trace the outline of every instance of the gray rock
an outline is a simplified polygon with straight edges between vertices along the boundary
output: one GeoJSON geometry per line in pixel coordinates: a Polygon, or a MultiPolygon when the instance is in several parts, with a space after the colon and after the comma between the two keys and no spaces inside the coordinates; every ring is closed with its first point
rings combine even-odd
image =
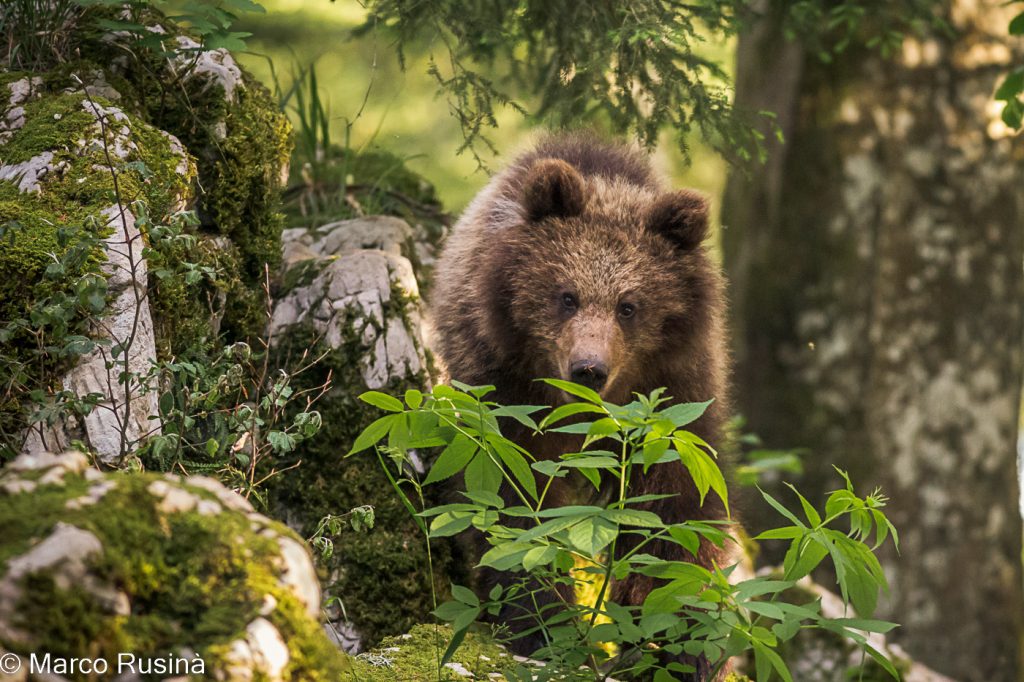
{"type": "MultiPolygon", "coordinates": [[[[116,465],[124,453],[147,436],[160,431],[158,396],[147,375],[156,355],[154,327],[146,294],[147,266],[142,254],[143,239],[131,212],[112,206],[102,212],[114,229],[105,239],[107,260],[103,267],[108,276],[108,287],[114,298],[95,327],[97,337],[109,340],[109,345],[100,345],[83,357],[64,379],[64,387],[80,396],[98,394],[102,397],[99,403],[83,420],[84,439],[106,465],[116,465]],[[126,348],[127,352],[114,356],[113,348],[126,348]]],[[[51,444],[35,442],[35,446],[51,444]]]]}
{"type": "Polygon", "coordinates": [[[25,193],[41,191],[40,182],[58,168],[52,164],[54,156],[53,152],[45,151],[25,161],[15,164],[8,164],[0,165],[0,181],[10,181],[16,183],[19,191],[25,193]]]}
{"type": "Polygon", "coordinates": [[[9,94],[8,99],[3,109],[5,113],[0,119],[0,144],[9,141],[16,131],[25,125],[26,120],[24,104],[34,97],[38,97],[43,85],[42,79],[38,77],[27,77],[7,84],[9,94]]]}
{"type": "Polygon", "coordinates": [[[363,217],[325,224],[315,231],[321,236],[311,245],[314,251],[321,255],[328,255],[363,249],[373,249],[382,251],[398,256],[410,256],[408,249],[413,236],[413,230],[405,221],[395,217],[382,215],[363,217]]]}
{"type": "Polygon", "coordinates": [[[280,583],[290,589],[303,604],[311,617],[318,617],[321,604],[321,596],[319,582],[314,567],[310,561],[307,547],[286,536],[277,536],[277,542],[280,548],[283,562],[283,570],[280,577],[280,583]]]}
{"type": "Polygon", "coordinates": [[[226,101],[234,103],[236,99],[235,90],[243,85],[241,71],[231,54],[224,48],[210,50],[202,48],[201,44],[188,36],[176,36],[177,48],[172,58],[175,71],[181,73],[185,80],[202,80],[206,82],[206,87],[219,86],[223,90],[226,101]]]}
{"type": "Polygon", "coordinates": [[[131,611],[127,596],[113,587],[102,583],[89,573],[88,560],[102,553],[103,547],[98,538],[90,532],[59,521],[49,536],[25,553],[8,561],[6,572],[0,582],[0,638],[10,642],[25,642],[28,638],[27,634],[17,627],[8,619],[17,612],[16,606],[22,595],[22,580],[30,574],[45,573],[52,577],[56,586],[61,590],[84,589],[106,610],[115,615],[126,615],[131,611]]]}
{"type": "Polygon", "coordinates": [[[309,285],[297,286],[275,302],[270,327],[272,338],[279,341],[291,326],[309,324],[320,339],[332,348],[340,348],[353,333],[372,350],[359,360],[365,386],[374,389],[384,387],[391,379],[415,376],[426,369],[419,292],[412,264],[402,253],[408,252],[412,231],[404,221],[386,215],[331,223],[315,231],[290,229],[284,233],[285,269],[316,258],[319,271],[309,285]],[[395,300],[393,291],[402,292],[402,300],[395,300]]]}

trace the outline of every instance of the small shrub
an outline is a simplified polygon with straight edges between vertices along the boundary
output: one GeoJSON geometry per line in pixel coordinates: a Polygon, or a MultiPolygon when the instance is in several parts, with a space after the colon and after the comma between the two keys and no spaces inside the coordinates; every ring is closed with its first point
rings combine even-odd
{"type": "Polygon", "coordinates": [[[429,541],[473,529],[485,535],[490,547],[478,564],[503,574],[505,579],[482,598],[463,586],[451,586],[452,599],[438,606],[434,615],[451,624],[455,634],[439,663],[447,662],[478,617],[495,616],[511,603],[521,607],[516,637],[540,634],[546,644],[533,655],[549,662],[541,671],[521,665],[508,673],[512,680],[546,679],[587,669],[596,677],[645,676],[664,682],[695,671],[685,660],[704,659],[713,674],[725,668],[730,658],[752,651],[759,682],[767,682],[775,675],[789,682],[793,679],[778,650],[804,628],[819,628],[848,637],[897,679],[893,665],[869,644],[864,633],[889,631],[895,624],[871,619],[879,592],[888,586],[873,550],[890,537],[897,542],[895,531],[883,513],[885,498],[878,492],[860,498],[843,472],[844,486],[830,495],[823,515],[795,490],[803,519],[764,492],[764,498],[789,524],[762,534],[756,539],[789,542],[782,575],[731,581],[736,566],[706,568],[682,561],[668,561],[650,553],[656,542],[674,543],[694,555],[703,539],[720,545],[732,539],[721,523],[701,522],[665,523],[658,515],[640,508],[650,497],[629,497],[629,479],[654,467],[680,462],[689,472],[701,496],[719,495],[728,509],[728,491],[713,448],[684,427],[700,417],[710,402],[669,405],[661,390],[622,406],[606,403],[593,391],[564,381],[545,380],[580,400],[550,409],[534,406],[501,406],[485,399],[494,387],[438,386],[429,395],[412,389],[400,399],[378,392],[364,393],[361,399],[388,412],[358,436],[350,455],[373,448],[399,495],[429,541]],[[817,604],[788,603],[785,592],[827,558],[833,566],[842,598],[861,617],[826,618],[817,604]],[[537,460],[501,433],[501,422],[510,418],[537,432],[577,433],[583,441],[579,452],[566,453],[556,460],[537,460]],[[544,502],[553,481],[572,472],[582,474],[597,489],[615,491],[608,504],[547,507],[544,502]],[[608,598],[610,584],[636,574],[655,578],[658,585],[640,605],[618,604],[608,598]],[[426,509],[416,508],[424,486],[436,485],[458,479],[462,501],[426,509]],[[597,579],[598,596],[589,604],[559,595],[555,603],[530,610],[531,597],[539,592],[563,595],[597,579]],[[409,459],[422,448],[442,448],[428,473],[419,481],[409,459]],[[505,486],[516,500],[509,505],[498,493],[505,486]]]}

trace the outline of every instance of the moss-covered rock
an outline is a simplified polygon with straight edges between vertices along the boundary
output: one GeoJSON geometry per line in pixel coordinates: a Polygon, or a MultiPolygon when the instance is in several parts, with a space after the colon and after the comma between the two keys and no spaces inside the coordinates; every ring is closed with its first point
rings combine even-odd
{"type": "Polygon", "coordinates": [[[316,406],[323,416],[323,427],[316,437],[303,443],[290,459],[275,463],[279,470],[301,460],[301,465],[270,480],[270,512],[310,536],[326,514],[342,514],[360,505],[373,505],[377,522],[369,533],[349,533],[335,540],[337,550],[324,568],[325,590],[342,601],[347,620],[339,614],[338,628],[345,632],[345,644],[355,651],[374,644],[385,636],[407,632],[413,625],[426,621],[433,606],[431,594],[447,586],[448,550],[440,544],[429,557],[424,539],[373,454],[343,458],[357,434],[380,414],[357,397],[369,388],[395,393],[429,384],[429,369],[420,329],[418,289],[411,265],[406,257],[408,226],[394,219],[374,219],[311,231],[289,230],[285,247],[289,266],[281,279],[292,284],[276,301],[272,324],[275,353],[281,367],[304,364],[303,358],[324,356],[320,362],[295,379],[301,386],[312,388],[330,379],[332,388],[316,406]],[[431,560],[436,584],[431,585],[431,560]]]}
{"type": "MultiPolygon", "coordinates": [[[[0,251],[0,449],[0,458],[10,458],[22,448],[28,423],[44,419],[50,426],[75,417],[63,390],[81,394],[65,377],[89,344],[68,339],[97,336],[98,318],[119,306],[118,293],[83,277],[92,274],[110,278],[109,255],[117,249],[101,242],[117,230],[106,210],[116,206],[120,218],[130,212],[147,264],[130,268],[142,291],[133,296],[145,312],[154,348],[133,348],[143,372],[154,359],[203,358],[222,343],[262,336],[266,323],[263,285],[267,266],[274,270],[280,259],[280,201],[291,145],[289,124],[268,91],[241,69],[225,49],[207,50],[162,15],[146,10],[137,18],[162,45],[143,45],[130,33],[99,30],[100,24],[83,25],[75,34],[74,58],[45,73],[0,73],[0,231],[5,248],[0,251]],[[157,225],[175,224],[179,238],[151,238],[157,225]],[[199,224],[187,223],[173,214],[188,206],[198,209],[199,224]]],[[[153,428],[154,406],[136,410],[142,423],[132,442],[153,428]]],[[[79,20],[92,22],[110,8],[93,8],[79,20]]],[[[101,383],[98,393],[112,405],[119,401],[101,383]]],[[[124,338],[112,338],[110,348],[123,346],[124,338]]]]}
{"type": "Polygon", "coordinates": [[[157,12],[147,12],[140,18],[155,35],[166,35],[161,47],[174,55],[170,58],[156,50],[135,50],[132,37],[113,31],[83,43],[83,59],[106,66],[109,79],[144,119],[177,136],[198,161],[198,208],[203,230],[226,238],[234,246],[233,261],[238,267],[232,274],[241,286],[231,286],[221,328],[234,340],[261,336],[265,322],[262,290],[267,266],[273,271],[279,262],[284,217],[280,212],[280,198],[287,176],[292,144],[290,124],[267,89],[239,66],[227,49],[203,50],[198,42],[157,12]]]}
{"type": "MultiPolygon", "coordinates": [[[[53,659],[103,658],[114,672],[121,654],[132,654],[139,660],[172,660],[193,679],[336,680],[349,669],[348,659],[331,645],[318,621],[319,587],[302,541],[283,525],[254,512],[248,502],[210,479],[148,474],[102,474],[88,467],[85,456],[71,451],[62,455],[21,456],[0,472],[0,648],[24,656],[49,653],[53,659]]],[[[72,680],[87,679],[87,675],[66,675],[72,680]]]]}
{"type": "MultiPolygon", "coordinates": [[[[118,392],[117,370],[111,370],[97,351],[75,351],[74,337],[105,338],[114,347],[131,335],[128,353],[133,371],[145,372],[155,353],[150,303],[160,304],[159,292],[148,299],[144,247],[146,219],[181,210],[191,201],[195,171],[194,162],[175,137],[155,128],[118,106],[115,92],[105,96],[94,90],[69,91],[49,88],[43,78],[26,74],[8,75],[7,82],[0,90],[0,117],[8,123],[0,135],[0,229],[4,234],[6,248],[0,250],[0,384],[5,387],[0,406],[0,453],[9,456],[21,448],[30,410],[39,408],[37,395],[67,390],[83,395],[98,392],[111,407],[127,402],[118,392]],[[94,367],[75,374],[72,368],[90,364],[94,367]]],[[[137,419],[120,417],[131,440],[152,428],[146,418],[156,410],[137,390],[132,399],[137,419]]],[[[109,411],[95,411],[86,421],[115,416],[109,411]]],[[[51,423],[58,435],[67,429],[51,423]]],[[[98,433],[78,434],[87,440],[98,433]]],[[[61,446],[68,439],[56,437],[61,446]]],[[[98,442],[89,444],[104,451],[98,442]]]]}

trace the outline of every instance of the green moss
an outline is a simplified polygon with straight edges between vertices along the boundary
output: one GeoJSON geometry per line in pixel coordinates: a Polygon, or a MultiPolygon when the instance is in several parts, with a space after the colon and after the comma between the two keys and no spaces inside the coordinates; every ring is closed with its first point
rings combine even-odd
{"type": "MultiPolygon", "coordinates": [[[[275,540],[254,528],[246,514],[232,512],[210,515],[188,512],[164,514],[146,488],[160,477],[144,474],[113,476],[116,484],[98,503],[69,511],[65,502],[84,493],[88,484],[79,475],[66,475],[64,486],[45,486],[32,493],[0,496],[0,527],[4,528],[0,569],[11,557],[24,552],[32,541],[45,537],[59,520],[95,534],[105,548],[102,556],[91,561],[91,575],[127,594],[131,604],[130,616],[112,616],[83,589],[61,590],[46,573],[26,577],[15,623],[31,634],[30,644],[0,641],[5,648],[14,652],[47,651],[56,656],[99,656],[115,662],[119,652],[130,651],[141,657],[157,657],[189,647],[205,659],[208,673],[224,660],[231,644],[260,613],[266,594],[276,599],[277,607],[267,617],[282,635],[293,655],[285,678],[297,680],[336,680],[347,667],[346,658],[332,647],[316,621],[310,618],[293,593],[278,583],[279,549],[275,540]]],[[[216,500],[208,491],[184,485],[187,491],[206,499],[216,500]]],[[[277,534],[292,535],[283,525],[272,523],[268,526],[277,534]]]]}
{"type": "MultiPolygon", "coordinates": [[[[88,487],[85,481],[77,477],[70,477],[64,486],[48,486],[40,488],[30,496],[5,495],[0,493],[0,528],[4,528],[0,546],[0,574],[5,573],[7,561],[13,557],[23,553],[29,548],[32,540],[43,536],[51,530],[57,518],[62,514],[68,500],[83,495],[88,487]]],[[[31,479],[27,475],[20,478],[31,479]]]]}
{"type": "MultiPolygon", "coordinates": [[[[439,668],[438,664],[452,636],[452,632],[449,626],[422,624],[414,627],[405,635],[385,639],[375,650],[353,659],[353,671],[342,679],[363,682],[390,682],[397,680],[412,682],[432,682],[468,679],[449,668],[443,667],[439,668]]],[[[513,663],[512,658],[505,650],[484,634],[471,632],[466,637],[451,660],[474,675],[473,679],[489,679],[488,675],[494,673],[500,674],[513,663]]]]}
{"type": "MultiPolygon", "coordinates": [[[[265,324],[261,291],[267,265],[273,272],[280,261],[283,217],[279,212],[282,178],[292,147],[290,125],[267,89],[246,74],[234,93],[235,102],[226,101],[223,89],[200,78],[184,79],[176,89],[160,79],[172,80],[164,60],[148,53],[136,56],[144,68],[131,68],[122,73],[126,98],[137,104],[146,120],[178,137],[197,158],[200,191],[198,208],[204,229],[229,238],[237,250],[237,271],[231,274],[244,284],[230,296],[222,327],[232,341],[260,335],[265,324]]],[[[109,54],[109,46],[94,47],[101,54],[109,54]]]]}

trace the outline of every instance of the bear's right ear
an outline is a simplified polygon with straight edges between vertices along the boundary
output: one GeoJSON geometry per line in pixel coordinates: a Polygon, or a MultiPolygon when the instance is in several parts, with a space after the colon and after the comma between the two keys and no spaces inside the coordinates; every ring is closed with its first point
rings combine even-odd
{"type": "Polygon", "coordinates": [[[647,216],[647,228],[654,233],[662,235],[684,250],[690,250],[700,245],[708,234],[708,203],[705,197],[697,192],[689,190],[681,190],[664,195],[655,201],[647,216]]]}
{"type": "Polygon", "coordinates": [[[583,178],[576,169],[566,162],[558,159],[541,159],[533,164],[527,174],[523,187],[522,202],[529,220],[536,222],[548,217],[565,218],[579,215],[583,212],[585,192],[583,178]]]}

